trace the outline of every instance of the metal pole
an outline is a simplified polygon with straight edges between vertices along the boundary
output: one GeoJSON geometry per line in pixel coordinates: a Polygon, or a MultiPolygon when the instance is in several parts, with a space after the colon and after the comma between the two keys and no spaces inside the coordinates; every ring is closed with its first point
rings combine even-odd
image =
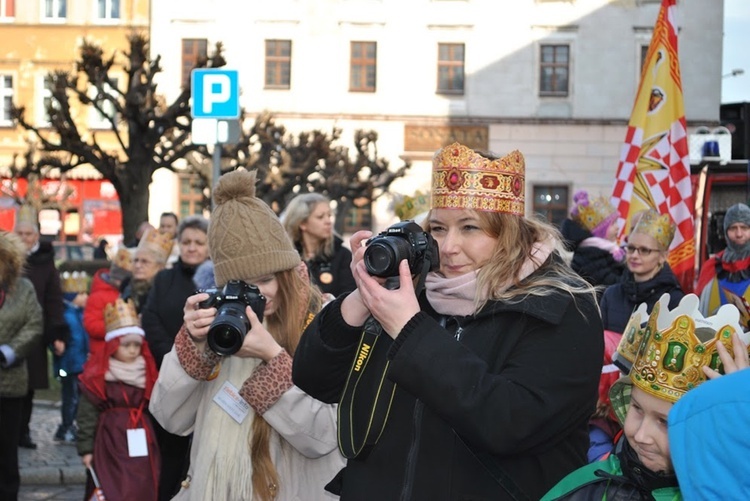
{"type": "Polygon", "coordinates": [[[213,172],[211,188],[211,203],[212,213],[215,208],[215,200],[213,195],[218,183],[220,175],[221,167],[221,156],[222,148],[221,143],[215,143],[213,151],[213,172]]]}

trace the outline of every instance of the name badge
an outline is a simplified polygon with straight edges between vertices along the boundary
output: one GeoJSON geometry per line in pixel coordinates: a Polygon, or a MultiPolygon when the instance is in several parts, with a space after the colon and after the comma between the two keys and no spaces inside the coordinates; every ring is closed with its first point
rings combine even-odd
{"type": "Polygon", "coordinates": [[[240,395],[236,387],[230,381],[225,381],[213,399],[215,403],[239,424],[241,424],[249,413],[250,406],[240,395]]]}
{"type": "Polygon", "coordinates": [[[127,438],[129,457],[141,457],[148,456],[148,449],[145,429],[141,428],[134,429],[127,429],[127,438]]]}

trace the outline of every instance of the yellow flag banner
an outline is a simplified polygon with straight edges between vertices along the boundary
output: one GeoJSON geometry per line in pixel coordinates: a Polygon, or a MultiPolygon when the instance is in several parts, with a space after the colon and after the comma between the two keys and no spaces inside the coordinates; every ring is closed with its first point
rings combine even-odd
{"type": "Polygon", "coordinates": [[[678,40],[675,20],[676,0],[662,0],[661,6],[642,72],[639,86],[621,153],[611,201],[618,210],[621,236],[629,233],[631,217],[638,212],[652,208],[663,214],[669,214],[677,227],[669,252],[668,262],[686,293],[693,290],[695,259],[694,210],[690,173],[688,137],[684,109],[678,53],[678,40]]]}

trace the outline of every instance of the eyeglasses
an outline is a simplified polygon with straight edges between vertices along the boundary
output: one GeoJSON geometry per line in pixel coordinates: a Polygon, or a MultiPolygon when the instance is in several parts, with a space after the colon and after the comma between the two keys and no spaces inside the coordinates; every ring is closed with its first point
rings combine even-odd
{"type": "Polygon", "coordinates": [[[645,247],[637,247],[633,245],[627,245],[625,248],[627,254],[633,254],[637,251],[639,255],[645,257],[649,256],[653,252],[658,252],[658,249],[653,249],[645,247]]]}

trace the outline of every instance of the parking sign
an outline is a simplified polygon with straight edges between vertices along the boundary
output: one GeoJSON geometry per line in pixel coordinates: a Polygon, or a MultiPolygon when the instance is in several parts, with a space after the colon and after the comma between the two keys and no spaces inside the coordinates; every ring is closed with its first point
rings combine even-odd
{"type": "Polygon", "coordinates": [[[235,70],[203,69],[194,69],[191,74],[192,118],[235,119],[240,117],[238,72],[235,70]]]}

